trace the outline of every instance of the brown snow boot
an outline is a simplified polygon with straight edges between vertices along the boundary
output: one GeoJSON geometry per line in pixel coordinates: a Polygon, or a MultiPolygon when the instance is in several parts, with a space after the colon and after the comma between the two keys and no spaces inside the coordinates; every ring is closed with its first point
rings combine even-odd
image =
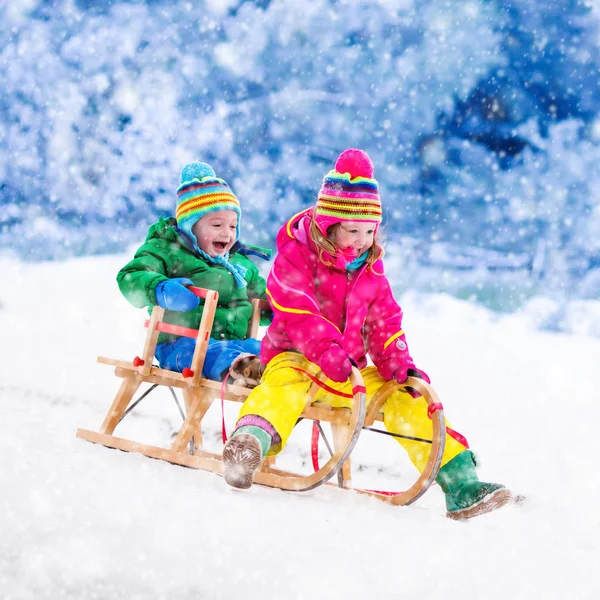
{"type": "Polygon", "coordinates": [[[266,367],[260,361],[260,357],[253,355],[241,355],[232,365],[230,372],[231,384],[252,389],[258,385],[266,367]]]}
{"type": "Polygon", "coordinates": [[[223,452],[223,461],[224,467],[223,472],[225,480],[230,486],[240,489],[247,489],[251,487],[254,473],[259,466],[262,460],[262,450],[261,443],[256,435],[241,433],[232,437],[225,446],[223,452]]]}

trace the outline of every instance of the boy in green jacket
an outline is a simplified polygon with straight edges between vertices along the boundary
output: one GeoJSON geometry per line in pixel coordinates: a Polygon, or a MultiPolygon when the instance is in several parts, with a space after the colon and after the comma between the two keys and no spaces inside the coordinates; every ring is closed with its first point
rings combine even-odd
{"type": "MultiPolygon", "coordinates": [[[[252,387],[258,383],[263,369],[259,362],[260,342],[246,336],[252,312],[251,299],[265,297],[266,283],[247,255],[256,255],[268,261],[272,252],[238,242],[241,212],[240,203],[225,181],[217,177],[209,164],[194,162],[184,167],[181,174],[181,184],[177,191],[178,199],[176,218],[161,219],[150,227],[145,243],[138,249],[133,259],[118,272],[117,281],[121,292],[132,305],[138,308],[160,306],[166,310],[163,322],[198,329],[203,309],[200,299],[186,287],[191,285],[215,290],[220,294],[202,375],[213,380],[222,380],[233,366],[232,375],[236,384],[252,387]]],[[[195,346],[195,339],[160,333],[155,355],[161,368],[181,372],[191,364],[195,346]]],[[[262,316],[260,324],[269,324],[270,317],[262,316]]]]}

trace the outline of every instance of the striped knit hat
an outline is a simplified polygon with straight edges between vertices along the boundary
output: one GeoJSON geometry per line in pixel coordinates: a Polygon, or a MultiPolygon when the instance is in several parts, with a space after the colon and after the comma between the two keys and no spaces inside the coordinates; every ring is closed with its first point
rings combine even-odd
{"type": "Polygon", "coordinates": [[[383,218],[377,182],[373,177],[374,167],[366,152],[358,149],[348,149],[341,154],[336,161],[335,169],[325,175],[318,197],[314,212],[314,219],[322,232],[326,237],[328,228],[337,223],[345,221],[370,222],[375,223],[375,230],[383,218]]]}
{"type": "Polygon", "coordinates": [[[176,212],[176,217],[179,228],[195,240],[192,228],[198,220],[209,212],[221,210],[234,210],[238,216],[238,222],[236,232],[236,240],[239,239],[239,232],[241,216],[241,208],[238,200],[226,182],[216,176],[214,171],[210,165],[200,162],[194,162],[185,166],[181,173],[181,184],[177,190],[178,202],[176,212]]]}

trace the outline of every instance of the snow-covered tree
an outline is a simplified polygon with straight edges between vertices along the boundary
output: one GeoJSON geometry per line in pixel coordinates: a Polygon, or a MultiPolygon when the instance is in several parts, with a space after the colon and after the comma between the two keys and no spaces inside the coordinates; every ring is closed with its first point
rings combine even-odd
{"type": "MultiPolygon", "coordinates": [[[[595,288],[593,271],[600,263],[598,246],[599,60],[597,7],[575,0],[556,0],[542,5],[525,0],[472,0],[458,3],[447,0],[321,0],[300,4],[280,0],[174,1],[11,0],[0,7],[0,245],[34,259],[119,250],[139,240],[156,216],[172,214],[180,168],[193,158],[209,161],[240,197],[244,211],[244,238],[270,246],[278,226],[287,216],[313,203],[321,179],[341,150],[354,145],[366,149],[373,158],[384,199],[386,235],[390,241],[419,240],[401,247],[417,264],[427,244],[430,267],[439,244],[481,268],[494,257],[494,265],[524,269],[524,276],[548,292],[563,289],[588,297],[595,288]]],[[[481,277],[497,276],[484,268],[481,277]]],[[[442,260],[440,270],[453,265],[442,260]]]]}

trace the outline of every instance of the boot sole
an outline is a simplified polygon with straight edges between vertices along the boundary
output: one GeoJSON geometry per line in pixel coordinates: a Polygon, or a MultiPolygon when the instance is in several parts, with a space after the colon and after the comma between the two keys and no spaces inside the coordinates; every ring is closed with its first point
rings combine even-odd
{"type": "Polygon", "coordinates": [[[467,520],[496,510],[504,506],[511,500],[512,496],[510,490],[503,488],[493,492],[485,497],[478,503],[466,509],[449,513],[446,514],[447,518],[454,520],[467,520]]]}
{"type": "Polygon", "coordinates": [[[226,445],[223,451],[223,473],[225,481],[231,486],[237,489],[248,489],[252,486],[254,473],[261,463],[261,454],[260,447],[257,448],[247,441],[233,439],[230,443],[226,445]]]}

